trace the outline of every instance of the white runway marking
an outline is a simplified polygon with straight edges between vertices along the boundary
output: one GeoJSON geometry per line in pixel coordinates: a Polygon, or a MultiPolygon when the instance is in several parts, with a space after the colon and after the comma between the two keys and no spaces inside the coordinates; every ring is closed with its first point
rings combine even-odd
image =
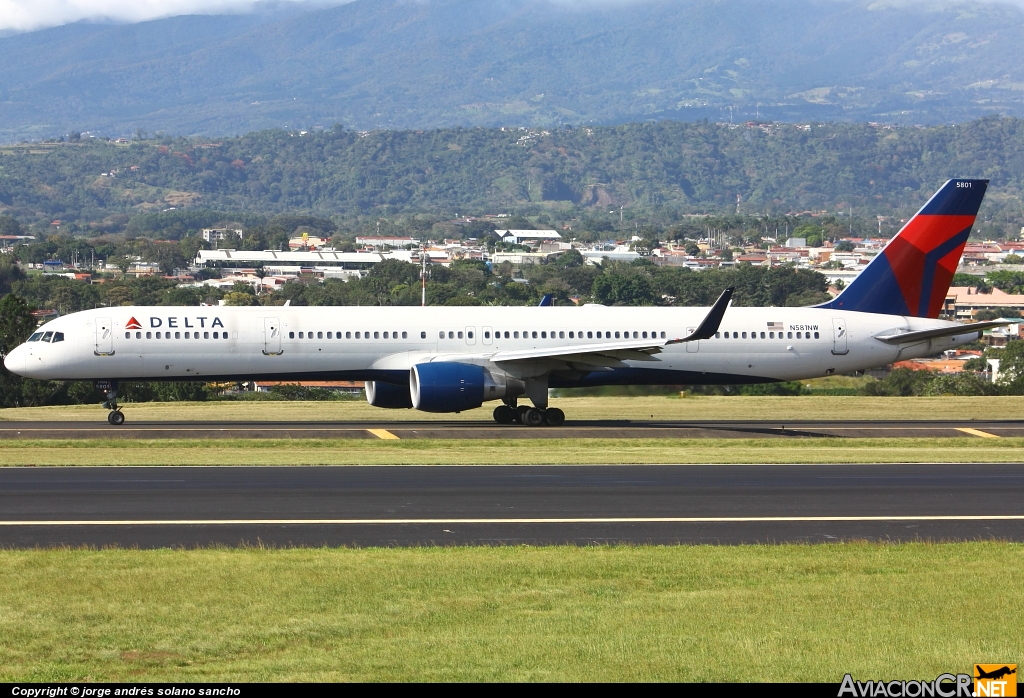
{"type": "Polygon", "coordinates": [[[938,521],[1024,521],[1024,515],[924,515],[920,516],[802,516],[780,517],[660,517],[540,518],[394,519],[193,519],[171,520],[32,520],[0,521],[0,526],[115,526],[133,525],[142,526],[191,526],[260,525],[342,525],[507,524],[611,524],[634,523],[708,523],[863,522],[938,521]]]}

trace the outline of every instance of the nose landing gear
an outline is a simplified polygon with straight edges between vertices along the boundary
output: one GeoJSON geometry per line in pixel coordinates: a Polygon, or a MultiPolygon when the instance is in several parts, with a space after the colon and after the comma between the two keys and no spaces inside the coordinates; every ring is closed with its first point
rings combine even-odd
{"type": "Polygon", "coordinates": [[[95,384],[96,389],[105,391],[107,401],[101,404],[102,406],[111,410],[108,414],[107,419],[108,423],[115,426],[123,425],[125,418],[120,407],[117,403],[117,390],[118,386],[116,381],[96,381],[95,384]]]}

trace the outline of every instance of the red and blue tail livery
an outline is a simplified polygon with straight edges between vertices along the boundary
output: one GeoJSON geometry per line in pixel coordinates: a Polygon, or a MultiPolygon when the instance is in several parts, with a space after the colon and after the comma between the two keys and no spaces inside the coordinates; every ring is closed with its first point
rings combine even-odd
{"type": "Polygon", "coordinates": [[[975,179],[953,179],[946,182],[844,291],[832,301],[817,307],[871,313],[937,318],[986,191],[989,180],[975,179]]]}

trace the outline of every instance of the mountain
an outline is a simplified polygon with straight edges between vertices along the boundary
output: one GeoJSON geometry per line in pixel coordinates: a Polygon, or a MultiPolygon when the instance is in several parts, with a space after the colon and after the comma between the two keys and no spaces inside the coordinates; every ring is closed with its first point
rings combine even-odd
{"type": "Polygon", "coordinates": [[[159,231],[165,226],[153,216],[199,228],[197,210],[212,209],[239,214],[313,213],[326,217],[385,217],[426,213],[444,219],[459,213],[543,212],[560,219],[594,216],[619,223],[619,210],[635,221],[675,220],[698,213],[775,215],[789,212],[855,210],[858,216],[907,216],[920,207],[942,182],[951,177],[983,177],[993,180],[980,216],[982,226],[995,225],[1002,235],[1019,232],[1024,194],[1024,119],[991,117],[958,125],[921,128],[858,124],[724,124],[663,121],[612,126],[539,129],[484,128],[359,132],[338,127],[321,131],[267,130],[231,138],[205,139],[163,138],[120,144],[97,139],[0,147],[0,211],[46,231],[58,219],[65,230],[120,231],[133,215],[144,217],[137,229],[159,231]]]}
{"type": "Polygon", "coordinates": [[[223,135],[265,128],[342,124],[355,129],[615,123],[648,119],[717,120],[745,119],[873,121],[928,124],[958,122],[992,113],[1024,115],[1024,64],[1018,59],[1024,39],[1024,9],[993,3],[828,0],[358,0],[339,6],[286,5],[242,15],[185,16],[127,25],[80,23],[0,38],[0,141],[54,136],[74,130],[126,136],[140,129],[178,134],[223,135]]]}

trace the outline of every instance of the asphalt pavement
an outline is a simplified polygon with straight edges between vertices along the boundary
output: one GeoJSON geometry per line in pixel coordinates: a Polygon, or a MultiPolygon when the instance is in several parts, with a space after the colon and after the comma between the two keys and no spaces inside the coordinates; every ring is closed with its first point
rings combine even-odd
{"type": "Polygon", "coordinates": [[[1024,540],[1024,464],[559,466],[100,467],[0,469],[0,547],[94,546],[153,547],[224,545],[310,546],[375,546],[495,544],[711,543],[719,544],[877,540],[1024,540]]]}
{"type": "Polygon", "coordinates": [[[396,437],[400,439],[430,438],[441,439],[550,438],[759,438],[766,437],[789,438],[863,437],[870,438],[912,437],[1024,437],[1024,421],[1008,420],[897,421],[891,420],[865,421],[664,421],[616,420],[568,421],[561,427],[528,427],[520,425],[499,425],[487,420],[477,421],[284,422],[224,422],[192,421],[128,422],[119,426],[108,425],[103,414],[94,422],[40,422],[20,421],[0,422],[0,439],[83,438],[87,439],[132,438],[156,439],[165,438],[359,438],[368,439],[396,437]]]}

